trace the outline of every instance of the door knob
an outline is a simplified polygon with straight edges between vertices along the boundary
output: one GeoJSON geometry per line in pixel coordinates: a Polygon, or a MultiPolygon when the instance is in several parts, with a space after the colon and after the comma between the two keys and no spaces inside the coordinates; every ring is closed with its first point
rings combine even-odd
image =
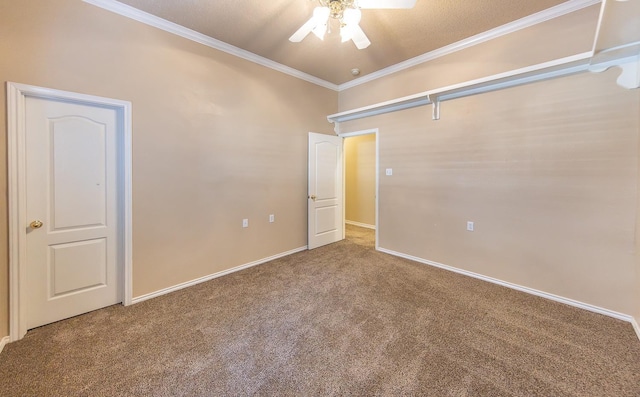
{"type": "Polygon", "coordinates": [[[310,195],[309,198],[315,201],[316,200],[316,196],[314,195],[310,195]]]}
{"type": "Polygon", "coordinates": [[[42,227],[43,226],[43,222],[39,220],[34,220],[36,221],[32,221],[29,225],[32,229],[37,229],[42,227]]]}

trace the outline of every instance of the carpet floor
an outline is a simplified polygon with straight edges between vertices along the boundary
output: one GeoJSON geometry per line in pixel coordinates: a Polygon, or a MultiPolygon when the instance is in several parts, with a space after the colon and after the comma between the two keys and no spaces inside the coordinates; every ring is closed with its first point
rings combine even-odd
{"type": "Polygon", "coordinates": [[[7,345],[0,355],[0,396],[324,396],[640,396],[640,342],[628,323],[375,251],[372,231],[349,226],[347,240],[310,251],[302,252],[128,307],[117,305],[31,330],[23,340],[7,345]]]}

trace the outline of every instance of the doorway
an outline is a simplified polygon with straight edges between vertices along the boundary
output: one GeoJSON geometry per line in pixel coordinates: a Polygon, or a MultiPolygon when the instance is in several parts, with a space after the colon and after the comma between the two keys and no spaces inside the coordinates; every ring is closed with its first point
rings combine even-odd
{"type": "Polygon", "coordinates": [[[357,232],[358,228],[368,229],[375,234],[375,247],[377,248],[378,211],[377,207],[378,185],[378,129],[372,129],[341,134],[340,135],[344,140],[344,197],[344,220],[348,233],[350,229],[355,235],[368,233],[365,231],[357,232]]]}

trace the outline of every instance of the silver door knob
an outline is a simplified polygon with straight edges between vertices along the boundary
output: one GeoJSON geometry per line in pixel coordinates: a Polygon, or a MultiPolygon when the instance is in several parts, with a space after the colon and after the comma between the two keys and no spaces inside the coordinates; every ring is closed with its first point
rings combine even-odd
{"type": "Polygon", "coordinates": [[[39,220],[34,220],[28,225],[33,229],[38,229],[42,227],[43,226],[43,222],[39,220]]]}

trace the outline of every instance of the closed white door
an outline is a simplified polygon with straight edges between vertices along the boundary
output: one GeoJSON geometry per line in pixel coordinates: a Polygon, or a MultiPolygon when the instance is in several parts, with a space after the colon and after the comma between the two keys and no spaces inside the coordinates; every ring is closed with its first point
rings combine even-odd
{"type": "Polygon", "coordinates": [[[25,126],[26,170],[26,246],[27,294],[26,320],[28,329],[70,317],[120,302],[122,294],[120,289],[121,279],[118,252],[119,229],[117,180],[118,167],[117,156],[118,122],[116,110],[93,105],[39,98],[27,97],[25,126]]]}
{"type": "Polygon", "coordinates": [[[312,249],[344,239],[343,204],[343,139],[340,137],[313,133],[309,133],[309,167],[308,220],[308,248],[312,249]]]}

